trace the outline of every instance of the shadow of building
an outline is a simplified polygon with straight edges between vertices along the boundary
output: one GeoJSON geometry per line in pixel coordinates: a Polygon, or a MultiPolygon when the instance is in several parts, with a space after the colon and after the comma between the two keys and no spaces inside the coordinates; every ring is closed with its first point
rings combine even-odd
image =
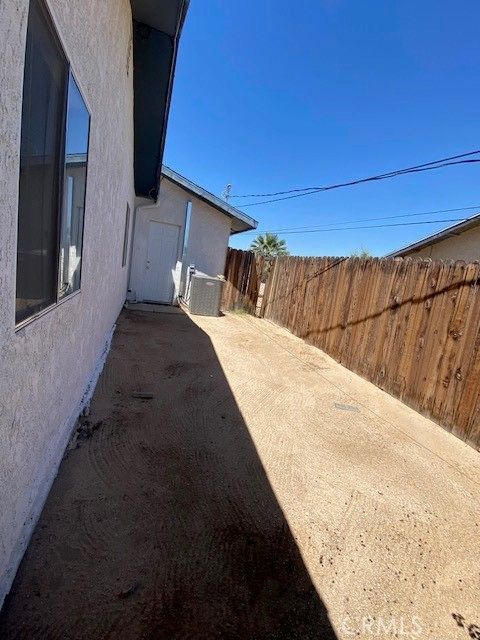
{"type": "Polygon", "coordinates": [[[299,640],[336,638],[325,607],[310,578],[208,335],[184,314],[152,314],[124,310],[120,317],[111,352],[94,396],[90,417],[83,421],[77,446],[66,455],[0,620],[0,634],[3,639],[22,638],[102,639],[106,638],[299,640]]]}

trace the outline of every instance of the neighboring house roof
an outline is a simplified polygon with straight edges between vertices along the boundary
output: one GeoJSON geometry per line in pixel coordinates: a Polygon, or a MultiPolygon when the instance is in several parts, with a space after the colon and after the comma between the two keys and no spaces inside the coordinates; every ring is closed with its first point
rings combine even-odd
{"type": "Polygon", "coordinates": [[[162,171],[162,177],[166,178],[178,186],[191,193],[231,219],[232,235],[244,231],[256,229],[258,222],[241,211],[194,183],[175,171],[163,164],[162,171]]]}
{"type": "Polygon", "coordinates": [[[390,253],[385,256],[387,257],[401,257],[428,246],[436,244],[450,237],[454,237],[458,236],[462,233],[480,225],[480,213],[471,217],[466,220],[449,227],[448,227],[441,231],[430,235],[416,242],[390,253]]]}
{"type": "Polygon", "coordinates": [[[189,0],[130,0],[134,25],[133,30],[134,136],[134,167],[135,189],[137,195],[157,199],[158,194],[162,160],[173,82],[179,38],[189,4],[189,0]]]}

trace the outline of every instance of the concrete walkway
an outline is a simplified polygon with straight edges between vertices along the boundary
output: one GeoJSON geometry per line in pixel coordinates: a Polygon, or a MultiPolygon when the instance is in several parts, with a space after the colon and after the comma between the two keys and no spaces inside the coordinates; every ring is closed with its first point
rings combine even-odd
{"type": "Polygon", "coordinates": [[[445,431],[278,327],[249,316],[231,315],[215,318],[123,311],[111,353],[97,389],[88,421],[83,423],[76,446],[66,455],[0,621],[0,638],[85,639],[240,639],[244,640],[382,638],[469,639],[480,621],[480,455],[445,431]]]}

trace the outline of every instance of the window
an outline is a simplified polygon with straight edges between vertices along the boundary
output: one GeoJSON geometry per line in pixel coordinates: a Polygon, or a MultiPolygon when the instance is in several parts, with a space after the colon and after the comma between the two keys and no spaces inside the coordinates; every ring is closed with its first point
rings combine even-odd
{"type": "Polygon", "coordinates": [[[62,209],[61,224],[59,289],[58,294],[61,299],[80,288],[80,280],[86,186],[90,116],[71,73],[69,79],[66,128],[66,148],[64,174],[64,200],[62,209]]]}
{"type": "Polygon", "coordinates": [[[128,203],[127,203],[125,223],[124,236],[123,244],[122,263],[122,267],[126,266],[127,261],[128,247],[129,229],[130,221],[130,207],[128,203]]]}
{"type": "Polygon", "coordinates": [[[28,21],[23,96],[20,157],[16,300],[16,323],[20,323],[53,304],[80,287],[80,275],[86,176],[88,156],[88,140],[90,116],[69,69],[69,65],[42,0],[31,0],[28,21]]]}

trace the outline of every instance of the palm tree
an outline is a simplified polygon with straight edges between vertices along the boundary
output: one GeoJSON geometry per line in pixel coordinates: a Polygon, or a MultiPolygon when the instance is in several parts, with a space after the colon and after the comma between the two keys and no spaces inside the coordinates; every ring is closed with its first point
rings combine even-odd
{"type": "Polygon", "coordinates": [[[268,233],[260,234],[251,242],[250,249],[257,257],[262,256],[264,260],[261,276],[261,282],[265,283],[267,279],[273,263],[276,257],[289,255],[285,240],[279,238],[277,234],[268,233]]]}
{"type": "Polygon", "coordinates": [[[281,256],[285,256],[289,255],[285,240],[279,238],[277,234],[269,233],[267,233],[258,235],[252,242],[250,248],[256,255],[264,257],[267,262],[272,262],[274,258],[281,256]]]}

